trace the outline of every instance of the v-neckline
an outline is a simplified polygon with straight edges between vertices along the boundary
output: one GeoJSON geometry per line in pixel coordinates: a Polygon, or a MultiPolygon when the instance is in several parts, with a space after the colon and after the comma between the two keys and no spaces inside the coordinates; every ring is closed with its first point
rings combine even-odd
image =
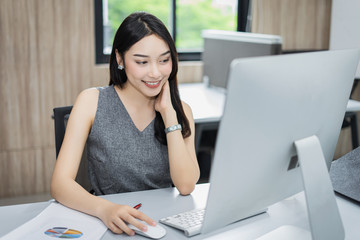
{"type": "Polygon", "coordinates": [[[126,114],[130,121],[132,126],[140,133],[144,133],[150,126],[154,121],[156,117],[156,115],[152,120],[152,122],[151,120],[142,131],[137,127],[133,120],[124,104],[121,99],[118,93],[115,88],[115,85],[112,85],[113,90],[115,94],[116,95],[119,102],[123,109],[125,110],[126,114]]]}

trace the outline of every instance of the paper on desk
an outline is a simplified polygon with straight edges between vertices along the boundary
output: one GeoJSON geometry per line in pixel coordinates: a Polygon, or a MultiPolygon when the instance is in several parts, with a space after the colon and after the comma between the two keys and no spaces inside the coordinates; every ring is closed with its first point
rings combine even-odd
{"type": "Polygon", "coordinates": [[[102,221],[97,218],[66,207],[57,202],[53,202],[37,216],[9,233],[0,239],[3,240],[31,239],[42,240],[50,240],[56,238],[78,239],[95,240],[101,239],[107,228],[102,221]]]}

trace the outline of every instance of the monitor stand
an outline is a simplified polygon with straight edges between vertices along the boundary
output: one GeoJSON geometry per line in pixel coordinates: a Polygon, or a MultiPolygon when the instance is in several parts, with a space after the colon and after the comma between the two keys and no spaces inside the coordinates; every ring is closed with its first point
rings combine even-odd
{"type": "Polygon", "coordinates": [[[315,136],[312,136],[295,141],[295,147],[297,152],[302,175],[307,206],[308,216],[311,232],[297,227],[288,225],[282,226],[259,238],[257,240],[278,239],[311,239],[315,240],[330,239],[345,239],[345,234],[341,218],[338,209],[333,189],[319,139],[315,136]]]}

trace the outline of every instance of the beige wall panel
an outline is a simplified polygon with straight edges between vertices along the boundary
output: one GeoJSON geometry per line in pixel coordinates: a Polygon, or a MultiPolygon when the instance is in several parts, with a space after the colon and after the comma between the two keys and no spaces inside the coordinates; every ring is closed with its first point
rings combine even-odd
{"type": "Polygon", "coordinates": [[[82,90],[94,85],[94,76],[95,68],[94,51],[93,0],[0,0],[0,69],[0,153],[1,161],[0,178],[2,182],[0,193],[0,197],[42,192],[49,189],[50,179],[55,158],[54,135],[54,124],[51,116],[53,107],[73,104],[78,93],[82,90]],[[46,167],[51,167],[51,171],[42,171],[46,167]],[[21,168],[30,170],[20,172],[21,168]]]}
{"type": "Polygon", "coordinates": [[[283,50],[313,50],[328,49],[329,45],[330,24],[331,10],[331,0],[252,0],[252,21],[251,32],[280,35],[283,37],[283,50]]]}
{"type": "Polygon", "coordinates": [[[72,103],[80,90],[92,85],[94,63],[93,52],[93,26],[90,19],[91,5],[88,1],[49,1],[45,0],[31,1],[1,1],[1,27],[0,42],[2,55],[1,60],[1,95],[3,115],[1,122],[2,129],[0,150],[11,149],[11,150],[49,145],[52,134],[48,134],[54,128],[50,117],[53,107],[72,103]]]}
{"type": "Polygon", "coordinates": [[[40,149],[4,152],[0,152],[0,179],[2,183],[0,186],[0,197],[4,197],[26,195],[30,194],[48,192],[50,188],[50,181],[55,162],[55,154],[54,147],[46,149],[40,149]]]}
{"type": "Polygon", "coordinates": [[[0,151],[0,198],[5,196],[9,196],[10,187],[9,183],[10,179],[9,168],[9,153],[5,151],[0,151]]]}
{"type": "Polygon", "coordinates": [[[103,86],[105,86],[109,84],[109,78],[110,80],[109,73],[109,68],[108,64],[100,64],[102,65],[98,65],[95,67],[94,76],[94,80],[92,84],[92,87],[103,86]]]}

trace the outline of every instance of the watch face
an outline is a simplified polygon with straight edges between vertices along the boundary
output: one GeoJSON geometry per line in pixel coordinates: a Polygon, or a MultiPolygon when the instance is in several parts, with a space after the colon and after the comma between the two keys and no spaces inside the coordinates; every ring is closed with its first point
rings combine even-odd
{"type": "Polygon", "coordinates": [[[167,133],[177,130],[181,130],[182,128],[180,124],[176,124],[178,125],[174,125],[169,127],[165,129],[165,133],[167,133]]]}

